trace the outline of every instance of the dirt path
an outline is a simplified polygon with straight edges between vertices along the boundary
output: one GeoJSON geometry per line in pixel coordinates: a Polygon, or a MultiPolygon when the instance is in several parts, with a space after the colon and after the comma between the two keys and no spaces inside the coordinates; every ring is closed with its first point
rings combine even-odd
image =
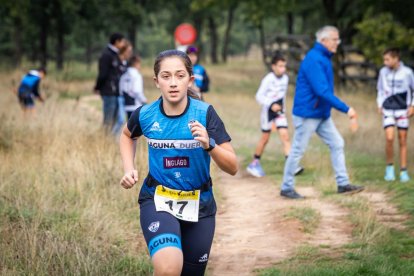
{"type": "Polygon", "coordinates": [[[409,216],[405,214],[401,214],[398,210],[394,205],[390,203],[387,197],[384,193],[380,192],[370,192],[368,193],[362,193],[361,196],[363,196],[367,199],[370,204],[371,208],[374,210],[377,220],[389,228],[393,228],[399,230],[406,230],[407,228],[404,223],[409,219],[409,216]]]}
{"type": "MultiPolygon", "coordinates": [[[[324,250],[329,251],[351,242],[352,226],[347,218],[348,211],[333,203],[322,199],[316,190],[311,187],[297,188],[298,192],[306,196],[306,200],[297,201],[284,199],[279,196],[279,187],[268,178],[257,179],[249,176],[243,172],[235,177],[222,173],[215,189],[219,190],[220,197],[218,209],[215,239],[210,257],[207,275],[255,275],[254,270],[271,266],[295,254],[296,249],[307,244],[315,246],[323,245],[324,250]],[[298,220],[285,217],[292,207],[311,208],[317,211],[320,215],[320,220],[316,229],[311,233],[304,233],[302,224],[298,220]]],[[[377,220],[387,227],[402,230],[406,229],[404,223],[409,216],[400,213],[388,200],[387,196],[381,192],[365,191],[357,195],[366,198],[375,214],[377,220]]],[[[85,108],[97,117],[101,116],[96,108],[91,105],[100,98],[95,95],[83,97],[78,103],[81,108],[85,108]]]]}
{"type": "Polygon", "coordinates": [[[311,188],[298,189],[299,192],[310,198],[300,201],[285,200],[278,195],[279,189],[266,178],[260,179],[243,176],[232,177],[223,175],[219,182],[220,187],[221,203],[217,217],[216,233],[209,264],[209,275],[252,275],[254,269],[267,267],[292,255],[298,247],[307,244],[323,244],[330,248],[340,246],[349,242],[351,233],[351,226],[346,219],[347,211],[333,204],[320,201],[316,192],[311,188]],[[313,234],[307,234],[303,232],[301,223],[294,219],[289,219],[285,216],[291,207],[310,207],[317,210],[322,217],[318,227],[313,234]]]}

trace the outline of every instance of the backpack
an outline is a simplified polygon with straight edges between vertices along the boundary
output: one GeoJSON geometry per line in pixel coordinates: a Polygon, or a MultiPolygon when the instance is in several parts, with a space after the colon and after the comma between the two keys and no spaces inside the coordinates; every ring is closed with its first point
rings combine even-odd
{"type": "Polygon", "coordinates": [[[203,76],[203,82],[201,87],[200,88],[200,92],[201,92],[205,93],[209,91],[209,78],[205,70],[204,69],[203,76]]]}

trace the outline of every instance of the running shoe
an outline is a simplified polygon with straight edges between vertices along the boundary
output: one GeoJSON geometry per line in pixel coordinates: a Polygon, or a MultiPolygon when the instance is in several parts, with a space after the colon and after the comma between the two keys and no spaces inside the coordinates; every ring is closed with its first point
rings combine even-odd
{"type": "Polygon", "coordinates": [[[394,167],[391,165],[387,165],[386,167],[384,179],[386,181],[394,181],[395,179],[394,167]]]}
{"type": "Polygon", "coordinates": [[[296,192],[294,189],[290,189],[292,190],[282,190],[280,193],[281,196],[286,198],[293,199],[304,199],[305,197],[296,192]]]}
{"type": "Polygon", "coordinates": [[[246,169],[249,174],[255,177],[264,177],[265,175],[265,173],[259,161],[255,160],[248,165],[247,169],[246,169]]]}
{"type": "Polygon", "coordinates": [[[364,186],[359,186],[348,184],[349,185],[342,186],[338,186],[338,190],[337,192],[341,194],[351,194],[361,192],[363,189],[364,191],[364,186]]]}
{"type": "Polygon", "coordinates": [[[407,182],[411,179],[410,178],[408,174],[407,171],[403,170],[405,171],[401,171],[400,174],[400,182],[407,182]]]}

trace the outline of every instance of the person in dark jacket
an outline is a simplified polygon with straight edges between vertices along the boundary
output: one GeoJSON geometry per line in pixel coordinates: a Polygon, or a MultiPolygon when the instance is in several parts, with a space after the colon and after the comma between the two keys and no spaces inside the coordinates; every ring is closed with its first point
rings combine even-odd
{"type": "Polygon", "coordinates": [[[346,113],[351,120],[351,127],[357,125],[356,120],[357,115],[355,110],[336,97],[334,93],[334,78],[331,57],[335,54],[340,43],[339,32],[337,28],[332,26],[325,26],[317,31],[316,36],[317,41],[314,46],[306,55],[301,64],[298,74],[296,85],[296,90],[293,107],[293,121],[295,128],[292,148],[285,164],[283,181],[280,194],[284,197],[294,199],[300,199],[304,197],[297,193],[294,188],[294,174],[305,151],[312,134],[316,132],[320,138],[330,147],[332,165],[335,172],[338,193],[350,193],[362,191],[364,187],[351,185],[346,168],[344,150],[344,141],[341,135],[336,128],[331,116],[331,109],[334,108],[341,112],[346,113]]]}
{"type": "Polygon", "coordinates": [[[119,82],[121,74],[121,61],[119,57],[119,50],[125,46],[126,41],[123,35],[119,33],[113,33],[110,37],[108,46],[103,51],[99,60],[99,72],[94,90],[96,93],[101,95],[103,102],[103,125],[107,131],[111,131],[115,124],[117,118],[118,110],[119,82]]]}

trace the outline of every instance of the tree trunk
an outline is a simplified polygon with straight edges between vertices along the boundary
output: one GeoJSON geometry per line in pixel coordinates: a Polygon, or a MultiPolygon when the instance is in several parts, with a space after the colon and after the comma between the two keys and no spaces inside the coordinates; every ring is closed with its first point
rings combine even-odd
{"type": "Polygon", "coordinates": [[[258,26],[259,33],[260,39],[260,44],[262,51],[262,60],[265,65],[266,63],[266,53],[265,42],[265,38],[263,22],[262,20],[258,26]]]}
{"type": "Polygon", "coordinates": [[[49,32],[48,24],[46,23],[47,24],[42,24],[42,26],[40,28],[40,36],[39,55],[39,59],[41,67],[47,67],[48,60],[47,49],[48,32],[49,32]]]}
{"type": "Polygon", "coordinates": [[[309,19],[308,13],[309,12],[305,11],[301,13],[302,24],[301,33],[307,33],[308,27],[308,17],[309,19]]]}
{"type": "Polygon", "coordinates": [[[134,50],[135,50],[136,42],[136,22],[133,20],[132,20],[128,29],[128,37],[131,43],[134,50]]]}
{"type": "Polygon", "coordinates": [[[230,42],[230,35],[233,22],[234,14],[234,12],[237,6],[237,2],[235,2],[231,4],[228,10],[227,24],[224,37],[222,53],[222,60],[224,63],[227,62],[228,48],[228,46],[230,42]]]}
{"type": "Polygon", "coordinates": [[[336,26],[337,26],[337,19],[336,4],[336,0],[324,0],[322,1],[325,12],[325,13],[329,21],[329,24],[336,26]]]}
{"type": "Polygon", "coordinates": [[[65,49],[64,36],[64,32],[58,28],[57,38],[56,57],[56,67],[58,71],[62,71],[64,66],[64,53],[65,49]]]}
{"type": "Polygon", "coordinates": [[[218,39],[217,28],[216,24],[212,15],[211,14],[208,18],[209,28],[210,33],[211,51],[211,61],[213,64],[217,64],[218,62],[217,50],[218,44],[218,39]]]}
{"type": "Polygon", "coordinates": [[[293,34],[294,32],[294,16],[292,12],[288,12],[287,15],[287,30],[288,34],[293,34]]]}
{"type": "Polygon", "coordinates": [[[13,37],[14,45],[14,56],[15,66],[17,67],[21,64],[22,54],[22,46],[21,31],[22,27],[21,20],[17,18],[15,18],[14,23],[13,37]]]}
{"type": "Polygon", "coordinates": [[[86,32],[87,34],[85,38],[85,58],[87,69],[88,70],[92,69],[91,68],[92,60],[92,32],[89,30],[86,32]]]}
{"type": "Polygon", "coordinates": [[[197,32],[196,44],[200,46],[202,41],[202,37],[201,36],[202,30],[203,16],[199,15],[201,14],[196,14],[193,18],[194,26],[197,32]]]}

